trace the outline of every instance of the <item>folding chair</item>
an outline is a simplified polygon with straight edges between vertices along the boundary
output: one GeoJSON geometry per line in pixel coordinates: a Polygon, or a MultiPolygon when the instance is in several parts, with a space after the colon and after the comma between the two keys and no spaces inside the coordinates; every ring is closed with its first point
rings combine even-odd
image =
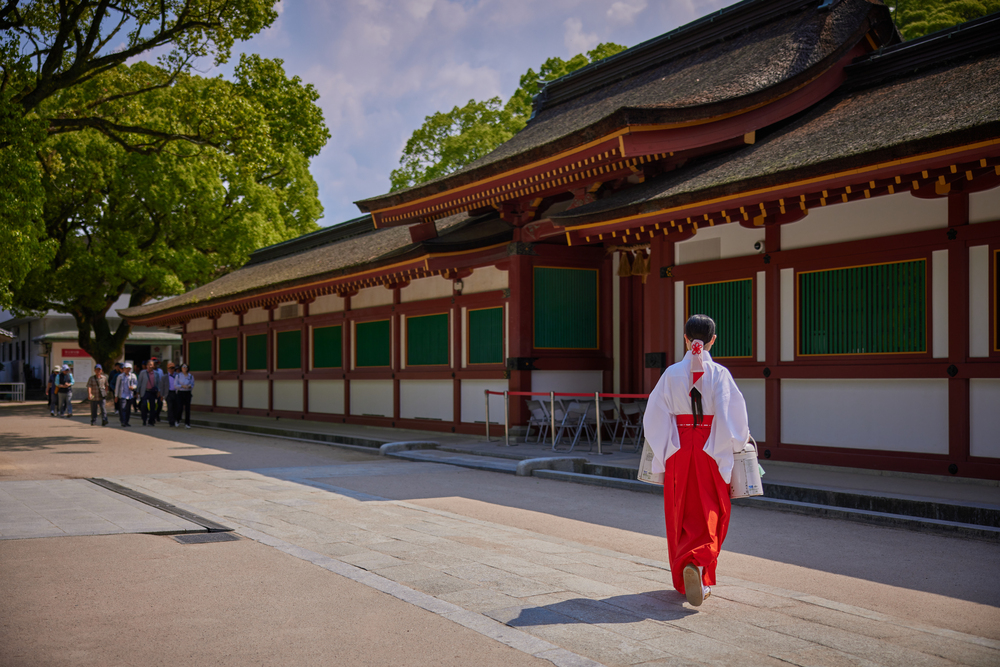
{"type": "Polygon", "coordinates": [[[623,433],[619,451],[623,451],[625,440],[631,432],[634,436],[633,441],[633,451],[637,451],[642,445],[644,407],[638,402],[622,403],[620,410],[623,424],[623,433]]]}
{"type": "Polygon", "coordinates": [[[527,442],[532,427],[538,427],[538,432],[536,442],[540,442],[549,430],[551,422],[548,410],[543,402],[535,400],[526,400],[529,413],[528,427],[525,436],[525,441],[527,442]]]}
{"type": "Polygon", "coordinates": [[[564,451],[569,452],[573,451],[581,436],[585,434],[592,448],[593,439],[596,434],[595,425],[597,419],[589,412],[593,404],[590,400],[585,402],[574,401],[567,406],[553,446],[553,451],[564,451]],[[558,443],[566,431],[571,431],[574,436],[568,450],[557,450],[558,443]]]}
{"type": "Polygon", "coordinates": [[[618,407],[613,399],[604,399],[599,402],[599,407],[601,414],[601,425],[606,428],[610,436],[609,440],[612,444],[617,438],[617,433],[622,421],[618,407]]]}

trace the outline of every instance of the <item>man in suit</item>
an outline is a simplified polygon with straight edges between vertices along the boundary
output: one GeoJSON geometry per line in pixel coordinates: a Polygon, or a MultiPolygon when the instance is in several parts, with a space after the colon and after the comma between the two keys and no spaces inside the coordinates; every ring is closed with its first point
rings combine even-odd
{"type": "Polygon", "coordinates": [[[162,375],[156,370],[154,361],[150,358],[145,367],[139,374],[137,381],[137,392],[140,402],[139,406],[143,424],[151,427],[155,425],[156,408],[160,395],[162,380],[162,375]]]}

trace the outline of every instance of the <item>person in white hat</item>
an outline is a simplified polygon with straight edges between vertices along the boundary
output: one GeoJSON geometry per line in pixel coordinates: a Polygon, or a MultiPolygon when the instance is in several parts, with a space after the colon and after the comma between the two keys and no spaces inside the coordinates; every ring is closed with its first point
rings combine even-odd
{"type": "Polygon", "coordinates": [[[123,371],[118,377],[116,381],[115,394],[119,402],[118,406],[119,410],[120,423],[122,427],[130,427],[129,421],[136,399],[137,383],[137,379],[132,370],[132,364],[126,361],[123,371]]]}
{"type": "Polygon", "coordinates": [[[69,365],[63,364],[57,379],[58,393],[58,412],[60,417],[72,417],[72,387],[74,383],[74,379],[69,365]]]}

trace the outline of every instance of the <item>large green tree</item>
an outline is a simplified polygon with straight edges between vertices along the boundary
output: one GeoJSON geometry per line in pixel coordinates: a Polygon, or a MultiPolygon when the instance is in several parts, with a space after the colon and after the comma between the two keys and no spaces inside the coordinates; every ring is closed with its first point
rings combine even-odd
{"type": "Polygon", "coordinates": [[[232,81],[181,74],[176,76],[148,63],[123,65],[50,97],[40,107],[45,114],[59,115],[59,109],[85,108],[99,100],[122,127],[154,128],[158,134],[125,131],[112,136],[93,128],[53,134],[36,151],[41,171],[43,242],[53,248],[46,261],[31,269],[12,297],[15,310],[22,312],[51,309],[72,314],[77,323],[80,347],[103,364],[120,357],[131,327],[125,321],[112,328],[108,320],[109,308],[122,294],[129,293],[131,307],[155,298],[180,293],[243,264],[253,249],[313,231],[322,212],[307,160],[318,153],[328,138],[313,87],[285,74],[281,62],[245,55],[237,67],[232,81]],[[170,86],[153,88],[141,96],[121,96],[118,91],[134,89],[166,76],[174,78],[170,86]],[[168,141],[167,136],[198,137],[198,141],[168,141]]]}
{"type": "Polygon", "coordinates": [[[892,0],[887,3],[892,11],[894,20],[904,39],[910,40],[972,20],[1000,10],[1000,0],[892,0]]]}
{"type": "Polygon", "coordinates": [[[122,100],[138,101],[152,92],[171,86],[207,57],[218,64],[227,61],[234,41],[248,39],[271,24],[277,16],[273,0],[0,0],[0,307],[11,307],[14,291],[33,266],[49,261],[57,250],[47,237],[41,216],[44,194],[39,146],[49,135],[93,130],[101,133],[128,151],[153,152],[179,141],[197,145],[205,141],[203,129],[214,130],[215,118],[206,117],[203,124],[187,128],[189,134],[174,133],[143,119],[128,121],[117,115],[122,100]],[[118,69],[133,59],[155,55],[160,68],[149,77],[126,77],[118,69]],[[109,83],[106,95],[67,95],[77,87],[99,79],[109,83]],[[61,104],[49,103],[60,96],[61,104]]]}
{"type": "Polygon", "coordinates": [[[443,176],[467,165],[490,152],[524,128],[530,116],[532,99],[546,83],[566,75],[589,64],[618,53],[627,48],[613,43],[603,43],[585,54],[579,54],[567,60],[556,57],[546,60],[537,72],[530,68],[520,79],[520,86],[505,104],[499,96],[483,101],[472,100],[447,112],[438,112],[425,118],[423,125],[413,132],[404,149],[399,168],[392,171],[390,178],[392,191],[399,190],[443,176]]]}

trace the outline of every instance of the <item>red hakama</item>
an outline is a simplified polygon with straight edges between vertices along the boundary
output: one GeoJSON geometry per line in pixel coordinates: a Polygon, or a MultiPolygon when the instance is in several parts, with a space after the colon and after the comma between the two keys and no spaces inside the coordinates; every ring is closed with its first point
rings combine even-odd
{"type": "Polygon", "coordinates": [[[702,567],[702,584],[710,586],[715,585],[717,559],[727,532],[731,507],[728,484],[721,476],[717,462],[704,449],[710,434],[713,417],[705,414],[703,423],[695,426],[693,415],[677,415],[676,420],[681,449],[665,460],[664,499],[668,552],[674,588],[686,594],[683,578],[683,568],[690,563],[702,567]]]}

